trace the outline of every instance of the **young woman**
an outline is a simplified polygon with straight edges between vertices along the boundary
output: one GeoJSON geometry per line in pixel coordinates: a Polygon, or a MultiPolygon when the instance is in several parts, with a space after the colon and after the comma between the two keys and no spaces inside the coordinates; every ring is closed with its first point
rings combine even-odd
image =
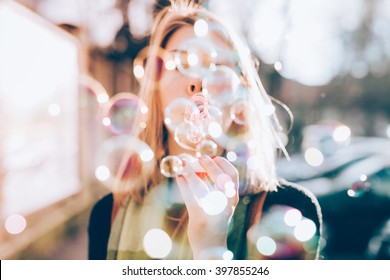
{"type": "Polygon", "coordinates": [[[277,135],[277,120],[273,112],[268,112],[272,104],[261,83],[249,49],[237,35],[218,18],[198,5],[188,1],[175,1],[157,14],[151,35],[144,78],[142,78],[139,96],[145,103],[148,109],[147,126],[137,137],[148,145],[154,153],[155,162],[151,167],[135,168],[131,175],[130,157],[125,155],[118,176],[119,180],[114,192],[100,200],[92,210],[89,227],[89,258],[94,259],[243,259],[270,258],[318,258],[321,229],[321,210],[315,197],[300,187],[278,180],[275,173],[275,161],[277,149],[284,149],[277,135]],[[264,242],[272,242],[271,247],[279,241],[271,238],[277,231],[267,227],[267,220],[273,218],[265,214],[281,210],[295,209],[315,225],[310,244],[297,245],[288,230],[284,231],[284,249],[266,250],[261,249],[264,242]],[[214,140],[219,147],[212,153],[196,153],[189,143],[183,143],[177,129],[163,119],[175,100],[191,99],[201,106],[185,117],[187,121],[187,134],[207,130],[203,140],[214,140]],[[167,155],[179,156],[182,170],[169,179],[161,175],[160,165],[167,155]],[[206,124],[217,124],[212,131],[206,124]],[[281,204],[284,208],[274,208],[281,204]]]}

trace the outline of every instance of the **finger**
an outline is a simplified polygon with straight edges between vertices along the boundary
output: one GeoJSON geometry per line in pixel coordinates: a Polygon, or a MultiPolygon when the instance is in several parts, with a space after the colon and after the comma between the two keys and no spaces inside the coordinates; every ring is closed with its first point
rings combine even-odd
{"type": "Polygon", "coordinates": [[[231,177],[233,181],[238,183],[239,175],[237,170],[232,163],[231,163],[226,159],[222,157],[215,157],[213,160],[218,166],[222,171],[231,177]]]}
{"type": "Polygon", "coordinates": [[[213,182],[219,187],[220,187],[218,183],[219,181],[218,179],[220,175],[224,173],[222,169],[218,166],[216,162],[215,162],[208,156],[203,156],[199,158],[199,162],[213,182]]]}
{"type": "Polygon", "coordinates": [[[200,173],[205,172],[204,168],[199,164],[198,159],[188,154],[184,153],[178,155],[181,160],[187,165],[187,164],[191,166],[191,168],[193,168],[195,172],[200,173]]]}
{"type": "Polygon", "coordinates": [[[201,164],[208,173],[210,177],[214,182],[218,189],[221,190],[230,201],[231,204],[236,204],[238,196],[238,180],[232,180],[238,177],[234,174],[235,167],[228,162],[228,165],[225,165],[223,157],[220,165],[224,168],[222,169],[217,163],[219,162],[213,160],[209,157],[201,157],[199,160],[201,164]]]}
{"type": "Polygon", "coordinates": [[[225,194],[228,198],[233,199],[233,203],[237,203],[238,199],[239,175],[237,170],[229,161],[224,158],[220,157],[217,157],[213,159],[213,160],[225,174],[229,175],[229,177],[232,181],[227,180],[226,178],[221,178],[220,176],[220,180],[223,185],[225,194]]]}
{"type": "Polygon", "coordinates": [[[180,192],[185,204],[186,204],[187,208],[192,208],[196,205],[198,205],[198,201],[195,195],[191,189],[189,188],[188,183],[184,177],[182,176],[177,176],[176,179],[177,184],[180,192]]]}
{"type": "Polygon", "coordinates": [[[183,171],[182,175],[185,179],[189,187],[198,199],[203,197],[209,192],[207,188],[207,186],[203,180],[199,177],[197,175],[191,166],[187,165],[185,165],[183,169],[183,171]]]}

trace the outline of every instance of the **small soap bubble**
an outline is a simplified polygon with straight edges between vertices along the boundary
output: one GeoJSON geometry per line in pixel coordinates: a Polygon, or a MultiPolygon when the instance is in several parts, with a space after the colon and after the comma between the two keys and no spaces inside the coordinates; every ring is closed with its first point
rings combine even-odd
{"type": "Polygon", "coordinates": [[[204,139],[204,135],[203,128],[201,125],[195,125],[191,123],[189,126],[189,128],[187,131],[187,140],[194,144],[198,144],[199,143],[204,139]]]}
{"type": "Polygon", "coordinates": [[[104,104],[109,101],[109,96],[107,92],[103,86],[98,81],[93,78],[89,76],[83,75],[80,80],[80,88],[82,97],[80,106],[85,107],[89,105],[84,103],[88,103],[88,100],[83,98],[86,98],[89,94],[89,96],[93,96],[95,100],[99,104],[104,104]]]}
{"type": "Polygon", "coordinates": [[[185,114],[184,118],[186,122],[196,125],[201,125],[209,118],[208,107],[208,102],[206,98],[202,95],[200,94],[196,94],[192,96],[190,101],[188,102],[185,110],[185,114]]]}
{"type": "Polygon", "coordinates": [[[188,123],[182,123],[175,129],[174,138],[177,144],[183,148],[184,148],[191,151],[195,151],[196,149],[196,144],[200,142],[203,135],[198,134],[197,135],[193,129],[191,133],[191,125],[188,123]],[[192,141],[188,140],[189,137],[192,141]],[[197,137],[198,137],[198,139],[194,139],[197,137]],[[198,140],[198,142],[195,141],[198,140]],[[192,135],[190,134],[193,133],[192,135]]]}
{"type": "Polygon", "coordinates": [[[214,141],[210,140],[204,139],[196,146],[196,155],[199,157],[203,155],[206,155],[212,157],[212,156],[216,156],[218,151],[218,147],[216,143],[214,141]]]}
{"type": "Polygon", "coordinates": [[[184,165],[182,160],[177,156],[167,156],[162,159],[162,160],[160,164],[160,170],[162,174],[166,177],[174,177],[178,175],[182,174],[184,165]]]}

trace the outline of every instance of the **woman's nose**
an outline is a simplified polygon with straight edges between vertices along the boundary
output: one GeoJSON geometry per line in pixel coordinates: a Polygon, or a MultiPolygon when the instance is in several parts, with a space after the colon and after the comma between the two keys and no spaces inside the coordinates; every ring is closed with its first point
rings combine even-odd
{"type": "Polygon", "coordinates": [[[202,81],[200,80],[195,80],[193,81],[192,81],[188,84],[187,91],[188,94],[191,95],[202,92],[202,81]]]}

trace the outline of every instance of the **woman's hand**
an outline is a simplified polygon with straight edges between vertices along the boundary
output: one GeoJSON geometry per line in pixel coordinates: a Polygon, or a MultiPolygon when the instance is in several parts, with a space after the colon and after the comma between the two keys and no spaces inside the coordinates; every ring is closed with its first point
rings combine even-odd
{"type": "Polygon", "coordinates": [[[239,179],[237,169],[227,160],[221,157],[217,157],[213,159],[207,156],[202,156],[198,161],[208,175],[206,177],[196,173],[190,165],[185,165],[183,174],[176,177],[177,182],[182,196],[186,205],[189,217],[188,230],[188,237],[193,253],[194,259],[215,258],[214,252],[218,248],[227,248],[227,234],[229,222],[233,214],[239,199],[238,192],[238,185],[239,179]],[[210,183],[207,177],[212,181],[210,183]],[[208,255],[213,253],[214,256],[208,255]]]}

